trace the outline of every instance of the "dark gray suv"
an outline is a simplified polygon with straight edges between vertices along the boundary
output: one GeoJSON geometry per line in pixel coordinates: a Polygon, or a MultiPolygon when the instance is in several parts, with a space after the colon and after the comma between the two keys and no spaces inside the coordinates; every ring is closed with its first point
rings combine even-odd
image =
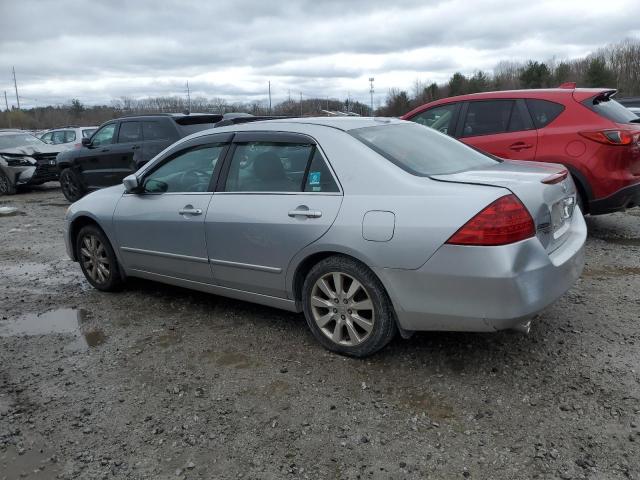
{"type": "Polygon", "coordinates": [[[61,185],[64,196],[71,202],[75,202],[90,191],[121,183],[123,178],[134,172],[160,152],[181,138],[201,130],[209,129],[229,117],[235,118],[243,114],[193,114],[156,114],[125,117],[106,122],[89,138],[82,138],[82,148],[62,152],[57,159],[61,185]]]}

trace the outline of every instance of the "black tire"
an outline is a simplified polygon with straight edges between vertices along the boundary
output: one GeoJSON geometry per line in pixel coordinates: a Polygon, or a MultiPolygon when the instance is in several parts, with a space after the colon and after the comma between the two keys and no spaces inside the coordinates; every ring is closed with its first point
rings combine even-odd
{"type": "Polygon", "coordinates": [[[16,187],[4,173],[4,172],[0,171],[0,195],[12,195],[16,193],[16,187]]]}
{"type": "Polygon", "coordinates": [[[86,190],[77,172],[70,168],[65,168],[60,175],[60,182],[63,194],[67,200],[73,203],[81,198],[86,194],[86,190]]]}
{"type": "Polygon", "coordinates": [[[95,225],[88,225],[81,228],[76,238],[76,247],[77,257],[84,275],[88,282],[95,288],[102,291],[110,292],[119,290],[123,283],[123,278],[120,272],[118,262],[112,247],[109,241],[103,231],[95,225]],[[101,250],[97,245],[94,252],[90,246],[95,241],[99,242],[102,248],[101,250]],[[94,263],[96,265],[100,264],[102,268],[93,268],[94,263]],[[105,267],[108,273],[104,271],[105,267]]]}
{"type": "Polygon", "coordinates": [[[577,190],[576,188],[576,201],[577,205],[580,209],[581,212],[583,216],[588,214],[585,210],[585,206],[583,196],[578,188],[577,190]]]}
{"type": "MultiPolygon", "coordinates": [[[[393,306],[381,282],[370,269],[363,264],[347,256],[335,255],[321,261],[312,268],[305,279],[302,290],[302,300],[304,313],[309,327],[318,341],[327,349],[340,354],[355,357],[363,357],[373,354],[387,345],[393,338],[397,331],[393,306]],[[359,330],[363,339],[355,345],[348,345],[336,342],[328,336],[331,329],[341,328],[343,333],[350,337],[356,323],[351,321],[351,331],[346,324],[353,316],[347,306],[343,306],[344,312],[332,313],[338,310],[316,305],[312,306],[312,296],[317,297],[319,287],[317,282],[322,279],[329,279],[329,284],[334,273],[343,274],[343,278],[349,283],[345,285],[344,280],[340,280],[341,288],[335,288],[335,281],[329,286],[335,290],[344,292],[344,296],[339,299],[334,298],[337,307],[347,302],[349,288],[351,284],[349,278],[360,283],[363,288],[360,292],[373,306],[370,319],[373,324],[370,331],[359,330]],[[315,320],[314,313],[320,315],[325,309],[332,319],[322,329],[315,320]]],[[[360,311],[355,311],[356,317],[360,315],[360,311]]],[[[354,331],[356,338],[359,333],[354,331]]],[[[357,295],[353,295],[354,302],[357,295]]]]}

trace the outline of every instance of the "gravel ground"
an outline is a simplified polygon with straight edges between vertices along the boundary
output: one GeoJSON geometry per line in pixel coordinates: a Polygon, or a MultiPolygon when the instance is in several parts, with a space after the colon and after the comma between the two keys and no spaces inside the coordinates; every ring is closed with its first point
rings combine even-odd
{"type": "Polygon", "coordinates": [[[58,188],[47,187],[0,200],[0,207],[17,207],[17,213],[4,209],[0,217],[0,478],[190,478],[360,478],[599,479],[640,478],[640,209],[588,219],[587,267],[579,282],[535,321],[529,336],[507,332],[492,334],[424,333],[407,340],[396,339],[387,349],[366,360],[346,359],[323,350],[314,340],[300,315],[144,281],[131,281],[123,292],[111,295],[90,289],[76,264],[67,260],[61,235],[66,204],[58,188]]]}

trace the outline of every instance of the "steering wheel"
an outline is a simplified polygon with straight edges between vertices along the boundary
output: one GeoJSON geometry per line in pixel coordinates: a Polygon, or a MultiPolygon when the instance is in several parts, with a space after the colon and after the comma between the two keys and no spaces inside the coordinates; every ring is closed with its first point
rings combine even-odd
{"type": "Polygon", "coordinates": [[[190,170],[183,173],[180,179],[180,183],[185,191],[192,192],[204,192],[208,189],[210,181],[210,176],[207,172],[200,170],[190,170]]]}

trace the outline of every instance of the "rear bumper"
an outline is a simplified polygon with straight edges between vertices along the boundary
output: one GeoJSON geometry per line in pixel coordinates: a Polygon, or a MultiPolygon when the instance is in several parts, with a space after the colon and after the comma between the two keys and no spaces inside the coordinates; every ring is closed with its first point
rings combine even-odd
{"type": "Polygon", "coordinates": [[[444,245],[418,270],[407,270],[380,268],[374,270],[385,286],[394,305],[400,327],[408,331],[432,330],[486,332],[519,327],[566,292],[580,276],[584,265],[584,246],[587,230],[579,209],[574,214],[568,237],[560,247],[549,255],[536,237],[509,245],[494,247],[477,247],[444,245]]]}
{"type": "Polygon", "coordinates": [[[593,215],[604,214],[622,210],[640,205],[640,182],[623,188],[605,198],[593,200],[589,202],[589,213],[593,215]]]}

